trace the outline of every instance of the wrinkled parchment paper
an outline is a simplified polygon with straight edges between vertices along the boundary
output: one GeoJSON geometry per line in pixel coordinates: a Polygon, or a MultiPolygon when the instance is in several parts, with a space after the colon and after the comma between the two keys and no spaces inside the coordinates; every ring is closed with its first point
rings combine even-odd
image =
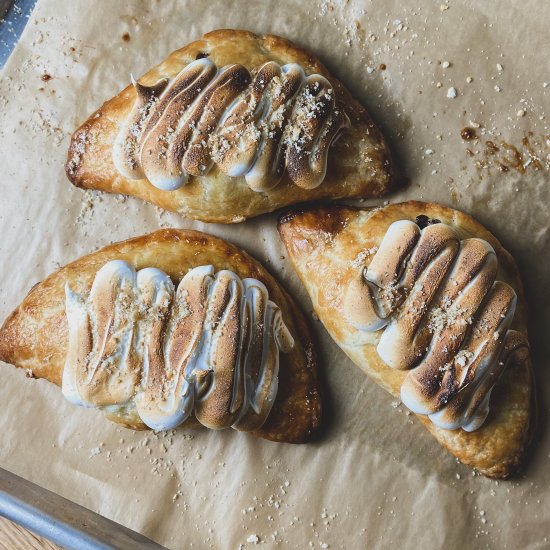
{"type": "Polygon", "coordinates": [[[106,2],[40,0],[19,44],[0,77],[0,319],[5,318],[33,285],[61,265],[109,243],[168,226],[197,228],[229,239],[256,255],[299,301],[315,329],[327,393],[324,434],[316,443],[300,446],[270,443],[230,430],[222,432],[181,430],[162,435],[131,432],[105,421],[100,413],[68,405],[55,385],[25,378],[25,372],[0,364],[0,465],[173,548],[330,548],[548,548],[550,544],[550,436],[548,432],[550,325],[548,120],[544,111],[550,97],[548,41],[549,3],[537,1],[456,0],[316,1],[122,1],[106,2]],[[509,482],[494,482],[475,474],[444,451],[400,405],[353,366],[312,317],[310,303],[292,271],[276,233],[274,214],[229,227],[191,222],[134,199],[77,190],[67,182],[63,169],[69,135],[99,105],[172,51],[208,31],[222,26],[283,35],[314,51],[368,107],[385,134],[410,185],[390,201],[408,198],[437,201],[468,211],[496,233],[517,259],[527,288],[533,356],[540,393],[541,433],[523,475],[509,482]],[[469,127],[478,139],[462,140],[461,129],[469,127]]]}

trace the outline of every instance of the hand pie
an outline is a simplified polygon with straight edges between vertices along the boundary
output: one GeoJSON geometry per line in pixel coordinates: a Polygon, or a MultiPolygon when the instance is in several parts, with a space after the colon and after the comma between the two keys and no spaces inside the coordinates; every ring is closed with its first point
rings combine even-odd
{"type": "Polygon", "coordinates": [[[139,197],[165,209],[196,219],[212,222],[233,223],[295,203],[321,198],[374,197],[390,191],[394,185],[390,155],[385,141],[365,110],[316,58],[285,39],[275,36],[257,36],[247,31],[217,30],[175,52],[102,106],[73,134],[66,166],[67,176],[76,186],[139,197]]]}
{"type": "Polygon", "coordinates": [[[440,443],[462,461],[490,477],[506,478],[518,467],[531,437],[535,420],[535,397],[527,336],[525,307],[521,282],[513,259],[490,233],[471,217],[441,205],[417,202],[408,202],[380,208],[358,209],[341,207],[314,209],[287,214],[280,219],[279,231],[294,265],[312,300],[317,314],[335,341],[355,363],[395,397],[400,398],[440,443]]]}
{"type": "Polygon", "coordinates": [[[164,430],[199,423],[213,429],[233,427],[273,441],[304,442],[310,438],[319,426],[321,405],[318,391],[316,359],[308,328],[297,306],[260,264],[238,248],[222,240],[195,231],[164,230],[112,245],[71,263],[35,286],[0,328],[0,360],[28,369],[34,377],[45,378],[61,387],[66,399],[76,404],[101,409],[109,419],[134,429],[164,430]]]}

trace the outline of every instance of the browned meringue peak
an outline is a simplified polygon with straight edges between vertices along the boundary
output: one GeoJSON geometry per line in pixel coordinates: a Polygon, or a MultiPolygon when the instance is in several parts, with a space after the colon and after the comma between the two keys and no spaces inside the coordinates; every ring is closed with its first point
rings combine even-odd
{"type": "Polygon", "coordinates": [[[449,226],[438,224],[424,230],[420,240],[411,257],[404,276],[406,299],[390,321],[381,337],[377,350],[382,359],[391,367],[405,370],[416,366],[429,345],[437,350],[447,350],[447,354],[452,355],[458,348],[472,319],[496,277],[497,263],[495,253],[488,243],[479,239],[470,239],[460,242],[448,233],[449,226]],[[432,245],[433,257],[429,251],[432,245]]]}
{"type": "Polygon", "coordinates": [[[286,165],[290,177],[297,186],[307,189],[317,188],[325,178],[326,172],[328,151],[331,144],[340,130],[348,123],[347,117],[341,108],[336,107],[335,90],[326,78],[316,74],[308,76],[302,89],[297,98],[289,125],[286,128],[286,165]]]}
{"type": "Polygon", "coordinates": [[[445,406],[439,411],[430,415],[430,419],[438,426],[447,429],[462,429],[469,432],[474,431],[483,425],[489,413],[490,397],[495,384],[505,370],[513,365],[519,365],[528,360],[529,354],[528,342],[523,334],[513,330],[507,330],[499,355],[492,361],[485,364],[486,369],[476,370],[476,377],[467,385],[445,406]]]}
{"type": "Polygon", "coordinates": [[[497,260],[495,252],[486,241],[475,238],[460,241],[453,228],[441,223],[430,225],[421,230],[412,221],[400,220],[390,226],[370,264],[356,283],[348,289],[344,302],[349,321],[360,330],[375,331],[384,327],[376,350],[385,363],[394,368],[410,370],[402,386],[400,399],[415,413],[428,415],[437,426],[450,429],[477,429],[485,418],[491,389],[502,371],[499,358],[515,310],[516,294],[508,284],[496,280],[497,260]]]}
{"type": "Polygon", "coordinates": [[[65,396],[81,405],[102,407],[127,402],[134,395],[134,389],[140,378],[140,363],[132,347],[134,317],[137,312],[135,288],[135,271],[122,262],[111,262],[98,272],[91,289],[87,302],[67,288],[67,317],[69,328],[69,342],[66,365],[71,365],[70,369],[64,368],[63,385],[70,392],[65,396]]]}
{"type": "Polygon", "coordinates": [[[132,78],[132,82],[135,88],[137,96],[133,108],[119,133],[113,145],[113,160],[118,171],[125,177],[129,179],[141,179],[144,175],[140,163],[140,148],[139,141],[144,127],[151,113],[152,107],[169,83],[166,79],[161,80],[153,86],[147,87],[140,84],[132,78]]]}
{"type": "Polygon", "coordinates": [[[245,95],[230,108],[226,114],[219,130],[212,138],[214,159],[222,171],[231,176],[244,176],[250,188],[256,191],[266,191],[278,185],[284,171],[283,145],[281,139],[291,111],[292,100],[300,88],[305,77],[302,68],[296,64],[289,64],[281,68],[276,62],[268,62],[259,69],[245,95]]]}
{"type": "MultiPolygon", "coordinates": [[[[140,157],[142,167],[146,178],[159,188],[169,190],[177,188],[186,182],[188,175],[200,176],[207,173],[212,164],[208,143],[210,135],[215,129],[226,108],[247,85],[250,78],[248,71],[240,65],[231,65],[222,69],[216,76],[214,64],[203,63],[204,67],[198,77],[177,95],[161,110],[162,97],[149,124],[145,128],[140,157]]],[[[176,79],[181,78],[187,81],[187,72],[185,69],[176,79]]]]}
{"type": "Polygon", "coordinates": [[[428,352],[418,366],[409,372],[401,388],[402,396],[411,396],[404,399],[414,403],[413,411],[422,414],[432,414],[441,409],[463,389],[477,379],[484,376],[486,372],[495,368],[504,337],[512,319],[515,308],[516,295],[509,285],[497,281],[492,288],[470,328],[465,317],[455,322],[447,321],[443,327],[436,329],[428,352]],[[470,329],[465,340],[466,328],[470,329]]]}
{"type": "Polygon", "coordinates": [[[197,362],[205,365],[195,372],[200,377],[208,374],[208,388],[201,388],[201,394],[195,406],[196,417],[202,424],[212,428],[225,428],[233,424],[243,403],[243,377],[245,354],[240,353],[240,335],[246,336],[249,332],[249,317],[241,314],[241,309],[243,302],[243,288],[231,272],[220,272],[217,279],[217,284],[213,285],[208,304],[204,328],[206,338],[203,344],[202,353],[197,362]],[[235,394],[239,394],[241,398],[235,407],[231,406],[235,394]]]}
{"type": "Polygon", "coordinates": [[[297,64],[279,65],[273,61],[260,66],[253,80],[248,70],[240,65],[229,65],[219,70],[205,57],[188,64],[168,86],[162,81],[149,88],[135,82],[137,97],[131,113],[121,127],[113,148],[114,163],[120,173],[131,180],[145,177],[155,186],[164,190],[174,190],[185,184],[189,175],[198,176],[206,174],[215,161],[221,170],[231,176],[244,176],[252,190],[267,191],[279,182],[286,166],[291,180],[300,187],[313,188],[321,184],[325,176],[328,150],[340,130],[349,123],[344,111],[337,107],[334,87],[323,77],[317,74],[305,77],[303,69],[297,64]]]}
{"type": "Polygon", "coordinates": [[[108,413],[134,408],[144,423],[155,430],[170,429],[180,424],[195,410],[197,419],[210,428],[232,427],[248,430],[259,428],[268,416],[277,392],[279,349],[287,353],[294,344],[277,306],[270,301],[266,287],[255,279],[241,279],[231,271],[224,270],[215,274],[212,265],[193,268],[181,281],[176,292],[170,278],[157,268],[146,268],[137,272],[124,261],[111,261],[99,270],[88,296],[79,296],[67,288],[67,313],[69,324],[69,345],[62,385],[64,395],[74,403],[102,408],[108,413]]]}

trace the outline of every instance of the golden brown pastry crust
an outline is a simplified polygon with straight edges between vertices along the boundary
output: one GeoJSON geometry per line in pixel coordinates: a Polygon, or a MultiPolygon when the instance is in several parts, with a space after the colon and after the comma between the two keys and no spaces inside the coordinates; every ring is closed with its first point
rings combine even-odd
{"type": "MultiPolygon", "coordinates": [[[[156,267],[167,273],[177,285],[188,269],[201,265],[213,265],[216,271],[228,268],[242,278],[250,276],[266,284],[271,299],[280,307],[284,321],[297,343],[290,353],[280,355],[279,388],[276,399],[267,421],[255,435],[271,440],[298,443],[310,439],[320,424],[321,406],[317,377],[317,362],[309,331],[302,314],[290,297],[258,262],[234,245],[198,231],[167,229],[111,245],[67,265],[33,287],[21,304],[6,320],[0,330],[0,360],[31,371],[33,376],[46,379],[60,386],[68,342],[68,331],[65,310],[65,282],[76,292],[89,291],[96,273],[106,262],[115,259],[125,260],[137,269],[156,267]]],[[[133,429],[146,429],[144,425],[128,418],[108,417],[133,429]]],[[[197,425],[192,419],[184,425],[197,425]]]]}
{"type": "Polygon", "coordinates": [[[238,63],[252,70],[271,60],[280,64],[299,63],[308,74],[317,73],[326,77],[335,88],[351,124],[331,148],[325,180],[317,189],[307,190],[294,185],[286,173],[279,185],[267,192],[254,192],[247,186],[244,177],[231,178],[214,166],[206,177],[191,177],[188,183],[176,191],[161,191],[145,180],[127,180],[118,173],[112,159],[112,145],[119,130],[119,126],[131,110],[136,97],[135,88],[130,85],[115,97],[107,102],[76,130],[72,138],[66,166],[67,175],[73,184],[80,187],[136,196],[161,207],[195,219],[212,222],[233,223],[292,204],[314,199],[379,196],[393,189],[395,182],[389,150],[381,134],[366,111],[315,57],[287,40],[273,35],[259,36],[243,30],[217,30],[207,34],[200,39],[169,55],[167,59],[140,78],[142,84],[151,85],[164,77],[173,78],[186,65],[196,59],[199,54],[206,54],[219,67],[232,63],[238,63]]]}
{"type": "MultiPolygon", "coordinates": [[[[335,341],[355,363],[393,396],[399,398],[401,386],[407,372],[390,368],[381,360],[374,345],[351,346],[351,339],[357,330],[347,321],[342,306],[344,290],[358,271],[351,264],[361,252],[379,245],[390,224],[401,219],[415,220],[416,216],[423,214],[452,226],[461,238],[476,237],[486,240],[495,249],[499,262],[497,279],[512,285],[518,296],[517,310],[511,327],[527,336],[526,308],[521,281],[514,260],[493,235],[471,217],[461,212],[437,204],[412,201],[380,208],[364,209],[341,207],[330,207],[296,211],[282,216],[279,223],[279,232],[294,265],[313,302],[315,311],[335,341]]],[[[471,433],[461,430],[447,430],[439,428],[423,415],[417,417],[439,442],[464,463],[473,466],[488,477],[505,478],[512,474],[520,464],[533,432],[535,421],[535,393],[531,363],[528,359],[520,364],[516,363],[506,370],[493,392],[489,417],[481,428],[471,433]]]]}

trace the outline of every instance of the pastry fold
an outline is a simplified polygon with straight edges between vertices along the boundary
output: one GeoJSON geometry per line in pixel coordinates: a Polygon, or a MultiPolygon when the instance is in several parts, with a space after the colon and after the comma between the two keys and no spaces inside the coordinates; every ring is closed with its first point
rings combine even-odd
{"type": "Polygon", "coordinates": [[[313,303],[314,310],[334,340],[360,368],[386,390],[411,408],[419,420],[440,443],[460,460],[490,477],[507,478],[520,466],[533,433],[536,416],[534,382],[527,340],[526,309],[522,286],[515,262],[494,236],[469,215],[437,204],[411,201],[379,208],[323,207],[295,210],[280,217],[278,229],[293,264],[313,303]]]}
{"type": "MultiPolygon", "coordinates": [[[[314,56],[285,39],[273,35],[259,36],[243,30],[216,30],[175,52],[104,104],[83,123],[72,136],[66,168],[70,181],[78,187],[136,196],[165,209],[208,222],[234,223],[286,206],[310,200],[379,196],[393,190],[396,180],[388,147],[366,110],[314,56]]],[[[125,74],[130,75],[132,68],[129,64],[125,74]]]]}
{"type": "MultiPolygon", "coordinates": [[[[33,287],[21,304],[6,320],[0,329],[0,360],[28,370],[33,377],[46,379],[60,386],[67,397],[109,405],[113,395],[122,395],[127,388],[122,385],[106,385],[105,376],[109,376],[109,360],[119,355],[116,348],[124,343],[118,335],[131,334],[127,329],[141,309],[146,317],[136,323],[149,323],[141,341],[151,350],[156,341],[164,342],[165,356],[181,356],[182,351],[191,346],[198,315],[214,318],[216,309],[227,308],[223,319],[214,323],[211,337],[220,351],[209,355],[213,371],[197,370],[196,383],[200,386],[218,375],[205,400],[201,396],[203,389],[199,390],[195,411],[182,424],[189,426],[198,426],[197,418],[210,427],[225,427],[236,421],[235,427],[273,441],[300,443],[310,439],[320,425],[321,405],[317,376],[317,362],[309,331],[302,314],[289,296],[260,264],[239,248],[225,241],[197,231],[167,229],[111,245],[67,265],[33,287]],[[229,355],[228,346],[234,346],[235,323],[246,321],[246,328],[240,329],[241,339],[248,338],[250,360],[260,357],[254,334],[268,334],[255,320],[267,308],[273,311],[274,334],[283,349],[278,355],[278,371],[267,371],[259,383],[269,384],[277,392],[266,420],[257,417],[251,412],[236,419],[236,407],[244,397],[235,389],[229,413],[222,412],[229,406],[223,399],[231,356],[245,358],[242,346],[229,355]],[[65,365],[90,362],[92,346],[86,334],[104,341],[105,371],[96,370],[94,385],[88,385],[86,394],[74,390],[82,375],[68,373],[65,365]],[[125,295],[115,290],[137,273],[137,289],[142,288],[140,303],[134,308],[125,295]],[[97,313],[90,332],[82,331],[82,296],[90,295],[97,313]],[[172,340],[159,332],[171,300],[179,300],[182,305],[173,318],[180,325],[169,323],[172,340]],[[106,326],[101,320],[108,314],[111,299],[117,303],[114,323],[106,336],[96,332],[106,326]],[[214,281],[208,294],[198,286],[207,274],[214,281]],[[245,293],[251,298],[241,302],[248,312],[241,315],[236,300],[245,293]],[[272,385],[268,377],[278,374],[278,384],[272,385]],[[107,356],[109,345],[114,351],[107,356]]],[[[148,428],[134,410],[104,407],[109,419],[133,429],[148,428]]],[[[136,403],[153,421],[158,417],[154,389],[143,386],[141,400],[136,403]]],[[[151,381],[164,380],[164,387],[172,381],[164,375],[158,354],[151,352],[148,361],[151,381]]],[[[277,360],[273,339],[262,362],[277,360]]],[[[124,361],[129,370],[137,360],[130,353],[124,361]]],[[[267,390],[266,400],[273,397],[267,390]]]]}

